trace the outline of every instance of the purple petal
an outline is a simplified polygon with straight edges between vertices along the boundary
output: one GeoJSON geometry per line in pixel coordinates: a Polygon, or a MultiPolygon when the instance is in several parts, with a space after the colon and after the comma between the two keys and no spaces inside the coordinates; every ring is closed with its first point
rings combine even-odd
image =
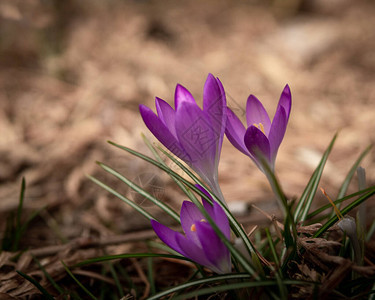
{"type": "Polygon", "coordinates": [[[256,124],[258,128],[258,124],[260,123],[263,125],[264,129],[264,133],[267,137],[268,136],[271,124],[268,114],[261,102],[254,96],[250,95],[247,101],[246,109],[247,125],[248,127],[256,124]]]}
{"type": "Polygon", "coordinates": [[[180,218],[181,222],[182,229],[183,229],[188,239],[192,240],[195,244],[200,245],[196,232],[195,232],[191,230],[191,226],[196,223],[199,223],[204,217],[195,204],[189,201],[184,201],[181,208],[180,218]]]}
{"type": "Polygon", "coordinates": [[[186,152],[181,146],[179,142],[174,136],[169,129],[158,117],[151,109],[144,105],[139,105],[140,112],[144,122],[148,128],[159,141],[173,153],[180,158],[188,163],[190,162],[190,157],[186,152]]]}
{"type": "Polygon", "coordinates": [[[244,138],[246,130],[244,126],[237,116],[233,113],[231,109],[227,108],[227,119],[226,128],[225,132],[228,139],[232,144],[235,147],[239,150],[246,155],[250,156],[250,154],[244,143],[244,138]]]}
{"type": "Polygon", "coordinates": [[[200,240],[204,252],[206,257],[211,263],[215,268],[211,267],[215,272],[219,273],[223,273],[230,272],[230,255],[228,249],[213,229],[208,223],[201,222],[196,225],[197,234],[200,240]]]}
{"type": "Polygon", "coordinates": [[[285,109],[286,117],[287,115],[287,120],[289,120],[289,114],[290,116],[292,98],[291,97],[291,93],[290,89],[288,85],[286,85],[280,97],[277,109],[275,110],[277,111],[281,105],[285,109]]]}
{"type": "MultiPolygon", "coordinates": [[[[213,206],[207,201],[203,198],[201,198],[203,205],[205,209],[210,216],[210,217],[214,219],[214,213],[213,206]]],[[[211,196],[201,185],[197,184],[195,186],[209,198],[213,201],[214,201],[211,196]]]]}
{"type": "Polygon", "coordinates": [[[177,232],[154,220],[151,220],[151,224],[153,228],[153,229],[157,235],[164,243],[177,252],[185,256],[185,252],[182,249],[178,243],[176,239],[178,235],[179,236],[184,237],[181,233],[177,232]]]}
{"type": "Polygon", "coordinates": [[[219,204],[215,201],[213,201],[213,204],[214,216],[212,217],[215,222],[219,228],[223,233],[228,240],[230,239],[230,227],[229,223],[228,218],[225,212],[219,204]]]}
{"type": "Polygon", "coordinates": [[[277,110],[272,123],[270,132],[269,137],[270,150],[271,154],[270,153],[272,164],[274,164],[274,163],[278,149],[282,141],[285,134],[288,121],[286,113],[283,107],[279,106],[277,110]]]}
{"type": "Polygon", "coordinates": [[[181,250],[182,248],[184,253],[183,255],[188,258],[198,263],[199,264],[206,266],[210,266],[211,264],[209,260],[207,258],[203,250],[203,249],[198,246],[193,242],[187,238],[183,236],[178,235],[176,238],[177,243],[181,250]]]}
{"type": "Polygon", "coordinates": [[[186,102],[197,105],[194,98],[191,94],[186,88],[179,84],[176,85],[175,94],[175,108],[176,112],[181,103],[186,102]]]}
{"type": "Polygon", "coordinates": [[[219,158],[225,129],[226,117],[226,99],[224,89],[219,79],[217,79],[211,74],[209,74],[205,83],[203,95],[203,110],[206,112],[210,119],[214,133],[218,137],[217,150],[217,159],[219,158]]]}
{"type": "Polygon", "coordinates": [[[270,162],[271,162],[270,157],[270,146],[269,142],[267,138],[262,132],[261,130],[254,126],[250,126],[247,130],[245,134],[245,143],[247,148],[257,163],[260,164],[260,156],[262,155],[270,162]]]}
{"type": "Polygon", "coordinates": [[[166,102],[160,98],[156,97],[155,102],[156,107],[159,119],[163,120],[162,121],[171,132],[177,140],[177,136],[175,128],[175,112],[171,106],[166,102]]]}
{"type": "Polygon", "coordinates": [[[176,130],[179,141],[181,145],[190,156],[192,167],[198,172],[210,178],[215,174],[215,160],[217,137],[214,136],[212,128],[207,116],[196,104],[192,104],[185,101],[180,104],[176,112],[176,130]]]}

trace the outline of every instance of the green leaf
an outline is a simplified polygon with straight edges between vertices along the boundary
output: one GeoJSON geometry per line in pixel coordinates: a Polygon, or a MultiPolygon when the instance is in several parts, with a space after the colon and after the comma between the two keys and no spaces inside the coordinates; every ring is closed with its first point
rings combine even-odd
{"type": "Polygon", "coordinates": [[[74,275],[63,261],[61,261],[66,271],[69,275],[89,297],[95,300],[97,300],[97,298],[81,283],[74,275]]]}
{"type": "Polygon", "coordinates": [[[24,199],[25,185],[25,179],[24,177],[22,178],[21,187],[19,200],[19,204],[17,209],[16,222],[15,234],[14,238],[13,247],[13,251],[19,250],[18,249],[19,241],[20,241],[22,233],[21,230],[21,217],[23,206],[24,199]]]}
{"type": "MultiPolygon", "coordinates": [[[[370,144],[360,155],[351,168],[341,186],[339,192],[337,196],[338,200],[339,198],[343,198],[345,195],[352,178],[354,175],[359,165],[365,156],[368,154],[372,147],[372,144],[370,144]]],[[[338,204],[338,208],[340,207],[338,204]]]]}
{"type": "Polygon", "coordinates": [[[40,263],[39,260],[38,260],[33,256],[34,261],[35,261],[38,266],[42,271],[43,273],[53,286],[59,293],[60,295],[64,294],[64,290],[56,283],[50,275],[40,263]]]}
{"type": "Polygon", "coordinates": [[[164,254],[148,253],[133,253],[129,254],[109,255],[94,258],[86,260],[83,261],[74,265],[73,267],[79,267],[92,264],[94,263],[98,263],[106,261],[128,258],[143,258],[154,257],[159,258],[157,257],[169,258],[178,259],[187,261],[191,261],[191,260],[183,256],[177,255],[164,254]]]}
{"type": "MultiPolygon", "coordinates": [[[[215,223],[204,209],[202,205],[198,200],[193,198],[192,201],[198,208],[205,217],[215,231],[223,242],[228,248],[232,254],[249,274],[253,274],[255,276],[259,279],[258,275],[250,264],[231,244],[222,233],[215,223]]],[[[174,177],[204,198],[211,203],[211,200],[203,193],[198,189],[190,182],[169,168],[147,156],[129,148],[117,144],[112,142],[108,142],[118,148],[126,151],[156,166],[174,177]]],[[[244,230],[227,208],[214,194],[213,197],[224,210],[226,213],[231,224],[233,231],[243,239],[246,246],[249,250],[250,253],[253,247],[244,230]]],[[[169,156],[174,162],[179,163],[176,159],[173,158],[169,155],[169,156]]],[[[164,152],[167,156],[168,153],[164,152]]]]}
{"type": "Polygon", "coordinates": [[[158,199],[154,197],[150,194],[118,172],[103,163],[98,162],[98,165],[104,169],[107,172],[119,179],[126,184],[135,191],[153,203],[159,207],[163,210],[179,223],[180,223],[180,218],[178,213],[177,213],[170,207],[163,202],[158,199]]]}
{"type": "Polygon", "coordinates": [[[327,149],[324,153],[321,160],[313,174],[310,179],[301,197],[298,202],[297,206],[294,213],[294,220],[297,222],[301,222],[306,220],[310,207],[315,195],[326,163],[329,155],[337,138],[337,134],[335,134],[329,145],[327,149]]]}
{"type": "Polygon", "coordinates": [[[22,272],[18,270],[16,270],[16,272],[27,280],[31,283],[42,293],[45,298],[45,299],[50,300],[54,300],[54,297],[47,292],[35,279],[22,272]]]}
{"type": "MultiPolygon", "coordinates": [[[[373,186],[357,192],[356,192],[337,200],[333,201],[335,204],[336,205],[350,199],[363,194],[372,190],[373,190],[375,186],[373,186]]],[[[321,207],[310,213],[307,217],[307,219],[310,219],[327,209],[332,208],[331,204],[329,203],[321,207]]]]}
{"type": "Polygon", "coordinates": [[[132,201],[126,197],[122,195],[108,186],[97,179],[89,175],[86,176],[95,183],[114,195],[126,203],[134,209],[141,214],[146,218],[150,220],[155,218],[150,214],[142,208],[137,204],[132,201]]]}
{"type": "MultiPolygon", "coordinates": [[[[146,138],[146,136],[142,134],[142,137],[146,145],[150,150],[154,156],[158,161],[158,162],[162,164],[166,167],[168,167],[166,163],[163,160],[158,153],[155,147],[151,145],[150,141],[146,138]]],[[[194,195],[186,188],[184,184],[180,182],[177,178],[174,177],[169,174],[170,176],[184,193],[190,198],[190,197],[194,195]]]]}
{"type": "Polygon", "coordinates": [[[121,285],[121,283],[119,279],[116,271],[112,263],[110,262],[109,261],[108,265],[110,272],[115,282],[117,289],[119,293],[120,297],[124,297],[124,294],[123,289],[121,285]]]}
{"type": "MultiPolygon", "coordinates": [[[[278,282],[269,280],[265,281],[247,281],[251,279],[248,274],[230,274],[228,275],[222,275],[214,276],[189,282],[182,284],[161,292],[147,299],[150,300],[155,300],[173,293],[177,292],[193,287],[198,287],[202,285],[207,285],[223,281],[236,280],[246,280],[246,282],[239,282],[230,284],[218,285],[212,286],[214,287],[205,288],[188,293],[180,295],[173,299],[187,299],[191,297],[203,295],[212,294],[219,292],[244,288],[252,288],[270,286],[276,286],[278,282]]],[[[286,280],[281,282],[285,285],[312,285],[317,283],[302,281],[290,280],[286,280]]]]}
{"type": "MultiPolygon", "coordinates": [[[[343,209],[341,211],[342,215],[344,216],[354,208],[359,205],[365,201],[370,197],[375,194],[375,186],[373,186],[371,190],[356,200],[354,201],[343,209]]],[[[315,238],[320,236],[329,228],[336,222],[337,222],[339,217],[335,216],[330,219],[315,233],[313,237],[315,238]]]]}

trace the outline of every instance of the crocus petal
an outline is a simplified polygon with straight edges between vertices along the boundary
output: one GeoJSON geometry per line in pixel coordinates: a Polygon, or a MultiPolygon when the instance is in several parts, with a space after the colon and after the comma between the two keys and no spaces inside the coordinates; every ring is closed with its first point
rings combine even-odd
{"type": "Polygon", "coordinates": [[[287,123],[288,122],[286,113],[283,107],[279,106],[274,117],[271,128],[269,136],[269,140],[271,155],[271,160],[273,164],[278,150],[278,149],[282,141],[286,131],[287,123]]]}
{"type": "Polygon", "coordinates": [[[211,216],[219,228],[223,233],[227,239],[230,239],[230,227],[227,215],[226,214],[222,207],[215,201],[213,201],[213,206],[214,216],[211,216]]]}
{"type": "Polygon", "coordinates": [[[200,245],[196,232],[195,232],[191,230],[192,225],[201,222],[201,220],[205,218],[204,217],[195,204],[189,201],[184,201],[181,208],[180,219],[182,228],[186,235],[188,239],[192,240],[195,244],[200,245]]]}
{"type": "Polygon", "coordinates": [[[144,105],[139,105],[140,112],[144,122],[148,128],[159,141],[173,153],[180,158],[188,163],[190,162],[190,157],[171,132],[166,126],[151,109],[144,105]]]}
{"type": "Polygon", "coordinates": [[[154,220],[151,220],[151,224],[153,228],[153,229],[157,235],[164,243],[177,252],[185,256],[185,253],[177,242],[176,237],[179,236],[184,237],[181,233],[177,232],[154,220]]]}
{"type": "Polygon", "coordinates": [[[271,124],[268,114],[261,102],[254,96],[250,95],[248,98],[246,106],[246,111],[247,125],[248,127],[254,125],[254,124],[258,125],[260,123],[263,125],[264,129],[264,133],[267,137],[268,136],[271,124]]]}
{"type": "Polygon", "coordinates": [[[205,83],[203,94],[203,109],[209,117],[214,133],[218,137],[217,148],[217,161],[220,155],[224,132],[225,131],[226,115],[226,99],[224,90],[221,83],[219,79],[215,78],[212,74],[209,74],[205,83]]]}
{"type": "Polygon", "coordinates": [[[198,246],[193,242],[184,236],[177,235],[176,238],[177,243],[181,249],[183,249],[184,254],[183,255],[188,258],[204,266],[211,267],[211,263],[207,258],[203,250],[203,249],[198,246]]]}
{"type": "Polygon", "coordinates": [[[194,98],[191,94],[186,88],[179,84],[176,85],[175,94],[175,108],[176,112],[181,103],[186,102],[197,105],[194,98]]]}
{"type": "Polygon", "coordinates": [[[197,184],[195,186],[204,193],[207,197],[211,199],[213,203],[213,205],[209,203],[209,202],[202,198],[202,202],[205,209],[210,216],[224,234],[229,240],[230,236],[230,229],[229,222],[227,216],[222,208],[211,196],[203,187],[197,184]]]}
{"type": "Polygon", "coordinates": [[[217,137],[214,134],[210,123],[207,119],[207,115],[195,104],[192,104],[185,101],[180,103],[176,112],[176,130],[179,141],[181,145],[190,156],[192,165],[193,168],[202,175],[211,178],[215,173],[215,158],[217,137]]]}
{"type": "Polygon", "coordinates": [[[202,223],[202,222],[196,225],[196,231],[202,245],[203,250],[207,258],[215,268],[215,270],[211,267],[215,272],[219,273],[223,273],[230,272],[230,255],[228,249],[213,229],[208,223],[202,223]]]}
{"type": "MultiPolygon", "coordinates": [[[[210,216],[210,217],[214,219],[215,214],[214,213],[213,206],[207,201],[203,198],[201,198],[203,205],[205,209],[210,216]]],[[[210,199],[213,201],[214,201],[211,196],[201,185],[198,184],[194,185],[210,199]]]]}
{"type": "Polygon", "coordinates": [[[177,136],[175,126],[175,112],[173,108],[165,101],[157,97],[156,96],[155,103],[156,107],[158,116],[161,120],[171,132],[177,140],[177,136]]]}
{"type": "Polygon", "coordinates": [[[286,85],[280,97],[277,109],[275,110],[277,111],[281,105],[285,109],[286,117],[287,115],[287,120],[289,120],[289,114],[290,116],[292,98],[291,97],[291,93],[290,89],[288,85],[286,85]]]}
{"type": "Polygon", "coordinates": [[[250,156],[250,154],[244,142],[244,138],[246,130],[246,129],[242,123],[238,118],[233,112],[231,109],[227,108],[226,113],[227,111],[227,120],[225,132],[228,139],[233,145],[235,147],[240,151],[246,155],[250,156]]]}
{"type": "Polygon", "coordinates": [[[270,157],[270,147],[269,142],[267,138],[263,133],[263,132],[256,127],[254,126],[250,126],[247,130],[244,137],[245,143],[246,146],[256,163],[260,166],[260,155],[262,155],[269,161],[267,162],[271,162],[270,157]]]}

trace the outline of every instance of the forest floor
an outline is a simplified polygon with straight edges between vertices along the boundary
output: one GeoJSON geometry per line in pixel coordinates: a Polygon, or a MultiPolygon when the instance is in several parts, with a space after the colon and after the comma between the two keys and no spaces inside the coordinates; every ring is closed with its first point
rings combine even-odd
{"type": "MultiPolygon", "coordinates": [[[[21,297],[37,294],[38,290],[26,281],[22,283],[16,269],[45,279],[32,255],[39,259],[56,280],[69,280],[60,260],[71,266],[84,259],[102,255],[135,252],[147,249],[142,240],[155,237],[148,222],[120,200],[110,195],[87,178],[88,174],[100,179],[156,215],[162,213],[97,166],[96,161],[107,163],[177,209],[185,198],[167,175],[107,143],[108,139],[150,155],[142,140],[141,133],[156,141],[144,125],[137,107],[142,103],[154,108],[155,95],[173,104],[175,84],[180,83],[190,90],[201,105],[204,81],[209,72],[219,77],[226,89],[228,105],[243,119],[246,100],[250,93],[256,95],[273,116],[281,92],[286,83],[290,85],[293,101],[289,125],[276,162],[276,172],[286,194],[292,200],[300,195],[333,136],[339,131],[338,138],[325,169],[320,185],[334,198],[349,169],[362,151],[375,140],[375,8],[373,1],[333,1],[335,5],[317,1],[285,1],[285,6],[240,1],[162,1],[74,1],[1,1],[0,6],[0,234],[5,232],[7,219],[18,208],[21,179],[25,177],[26,187],[22,215],[23,222],[37,210],[39,215],[29,224],[18,249],[29,249],[17,264],[11,263],[14,253],[7,251],[0,252],[0,294],[21,297]]],[[[280,214],[266,179],[249,158],[239,152],[225,139],[219,167],[219,178],[224,195],[229,203],[247,203],[249,210],[242,218],[247,227],[271,222],[250,205],[254,204],[269,214],[280,214]]],[[[157,266],[162,284],[169,285],[182,272],[172,262],[157,266]]],[[[136,283],[145,284],[142,262],[132,260],[125,263],[136,283]]],[[[375,183],[375,156],[373,150],[361,164],[367,171],[368,185],[375,183]]],[[[76,269],[77,276],[113,281],[95,269],[76,269]]],[[[370,199],[368,206],[369,220],[373,220],[375,213],[374,199],[370,199]]],[[[317,195],[313,206],[328,202],[323,196],[317,195]]],[[[349,191],[358,190],[354,181],[349,191]]]]}

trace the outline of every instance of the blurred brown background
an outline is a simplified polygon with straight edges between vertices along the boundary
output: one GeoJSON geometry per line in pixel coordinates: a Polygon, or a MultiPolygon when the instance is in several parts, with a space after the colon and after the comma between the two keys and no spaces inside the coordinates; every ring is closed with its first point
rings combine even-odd
{"type": "MultiPolygon", "coordinates": [[[[226,89],[229,104],[242,118],[246,100],[250,93],[256,95],[273,116],[280,93],[287,82],[291,86],[293,98],[291,120],[276,162],[277,173],[288,196],[299,196],[334,133],[341,131],[327,166],[321,183],[333,198],[353,162],[362,150],[375,139],[375,5],[373,1],[323,0],[301,1],[189,1],[49,0],[1,0],[0,8],[0,219],[17,206],[21,177],[25,177],[27,183],[25,209],[31,211],[45,207],[35,224],[38,230],[29,234],[29,245],[54,244],[87,234],[108,235],[144,227],[144,221],[119,200],[113,198],[86,178],[85,173],[94,175],[145,206],[149,205],[95,165],[95,160],[102,161],[114,167],[161,198],[178,206],[183,199],[168,177],[139,160],[108,145],[107,139],[149,154],[141,139],[141,131],[155,141],[148,132],[138,113],[138,104],[143,103],[154,108],[154,97],[158,96],[173,104],[175,84],[182,83],[201,102],[203,84],[209,72],[221,79],[226,89]]],[[[227,201],[248,201],[275,210],[270,190],[263,175],[250,160],[235,149],[225,139],[220,168],[220,178],[227,201]]],[[[375,157],[372,151],[362,164],[367,170],[369,182],[374,182],[375,157]]]]}

